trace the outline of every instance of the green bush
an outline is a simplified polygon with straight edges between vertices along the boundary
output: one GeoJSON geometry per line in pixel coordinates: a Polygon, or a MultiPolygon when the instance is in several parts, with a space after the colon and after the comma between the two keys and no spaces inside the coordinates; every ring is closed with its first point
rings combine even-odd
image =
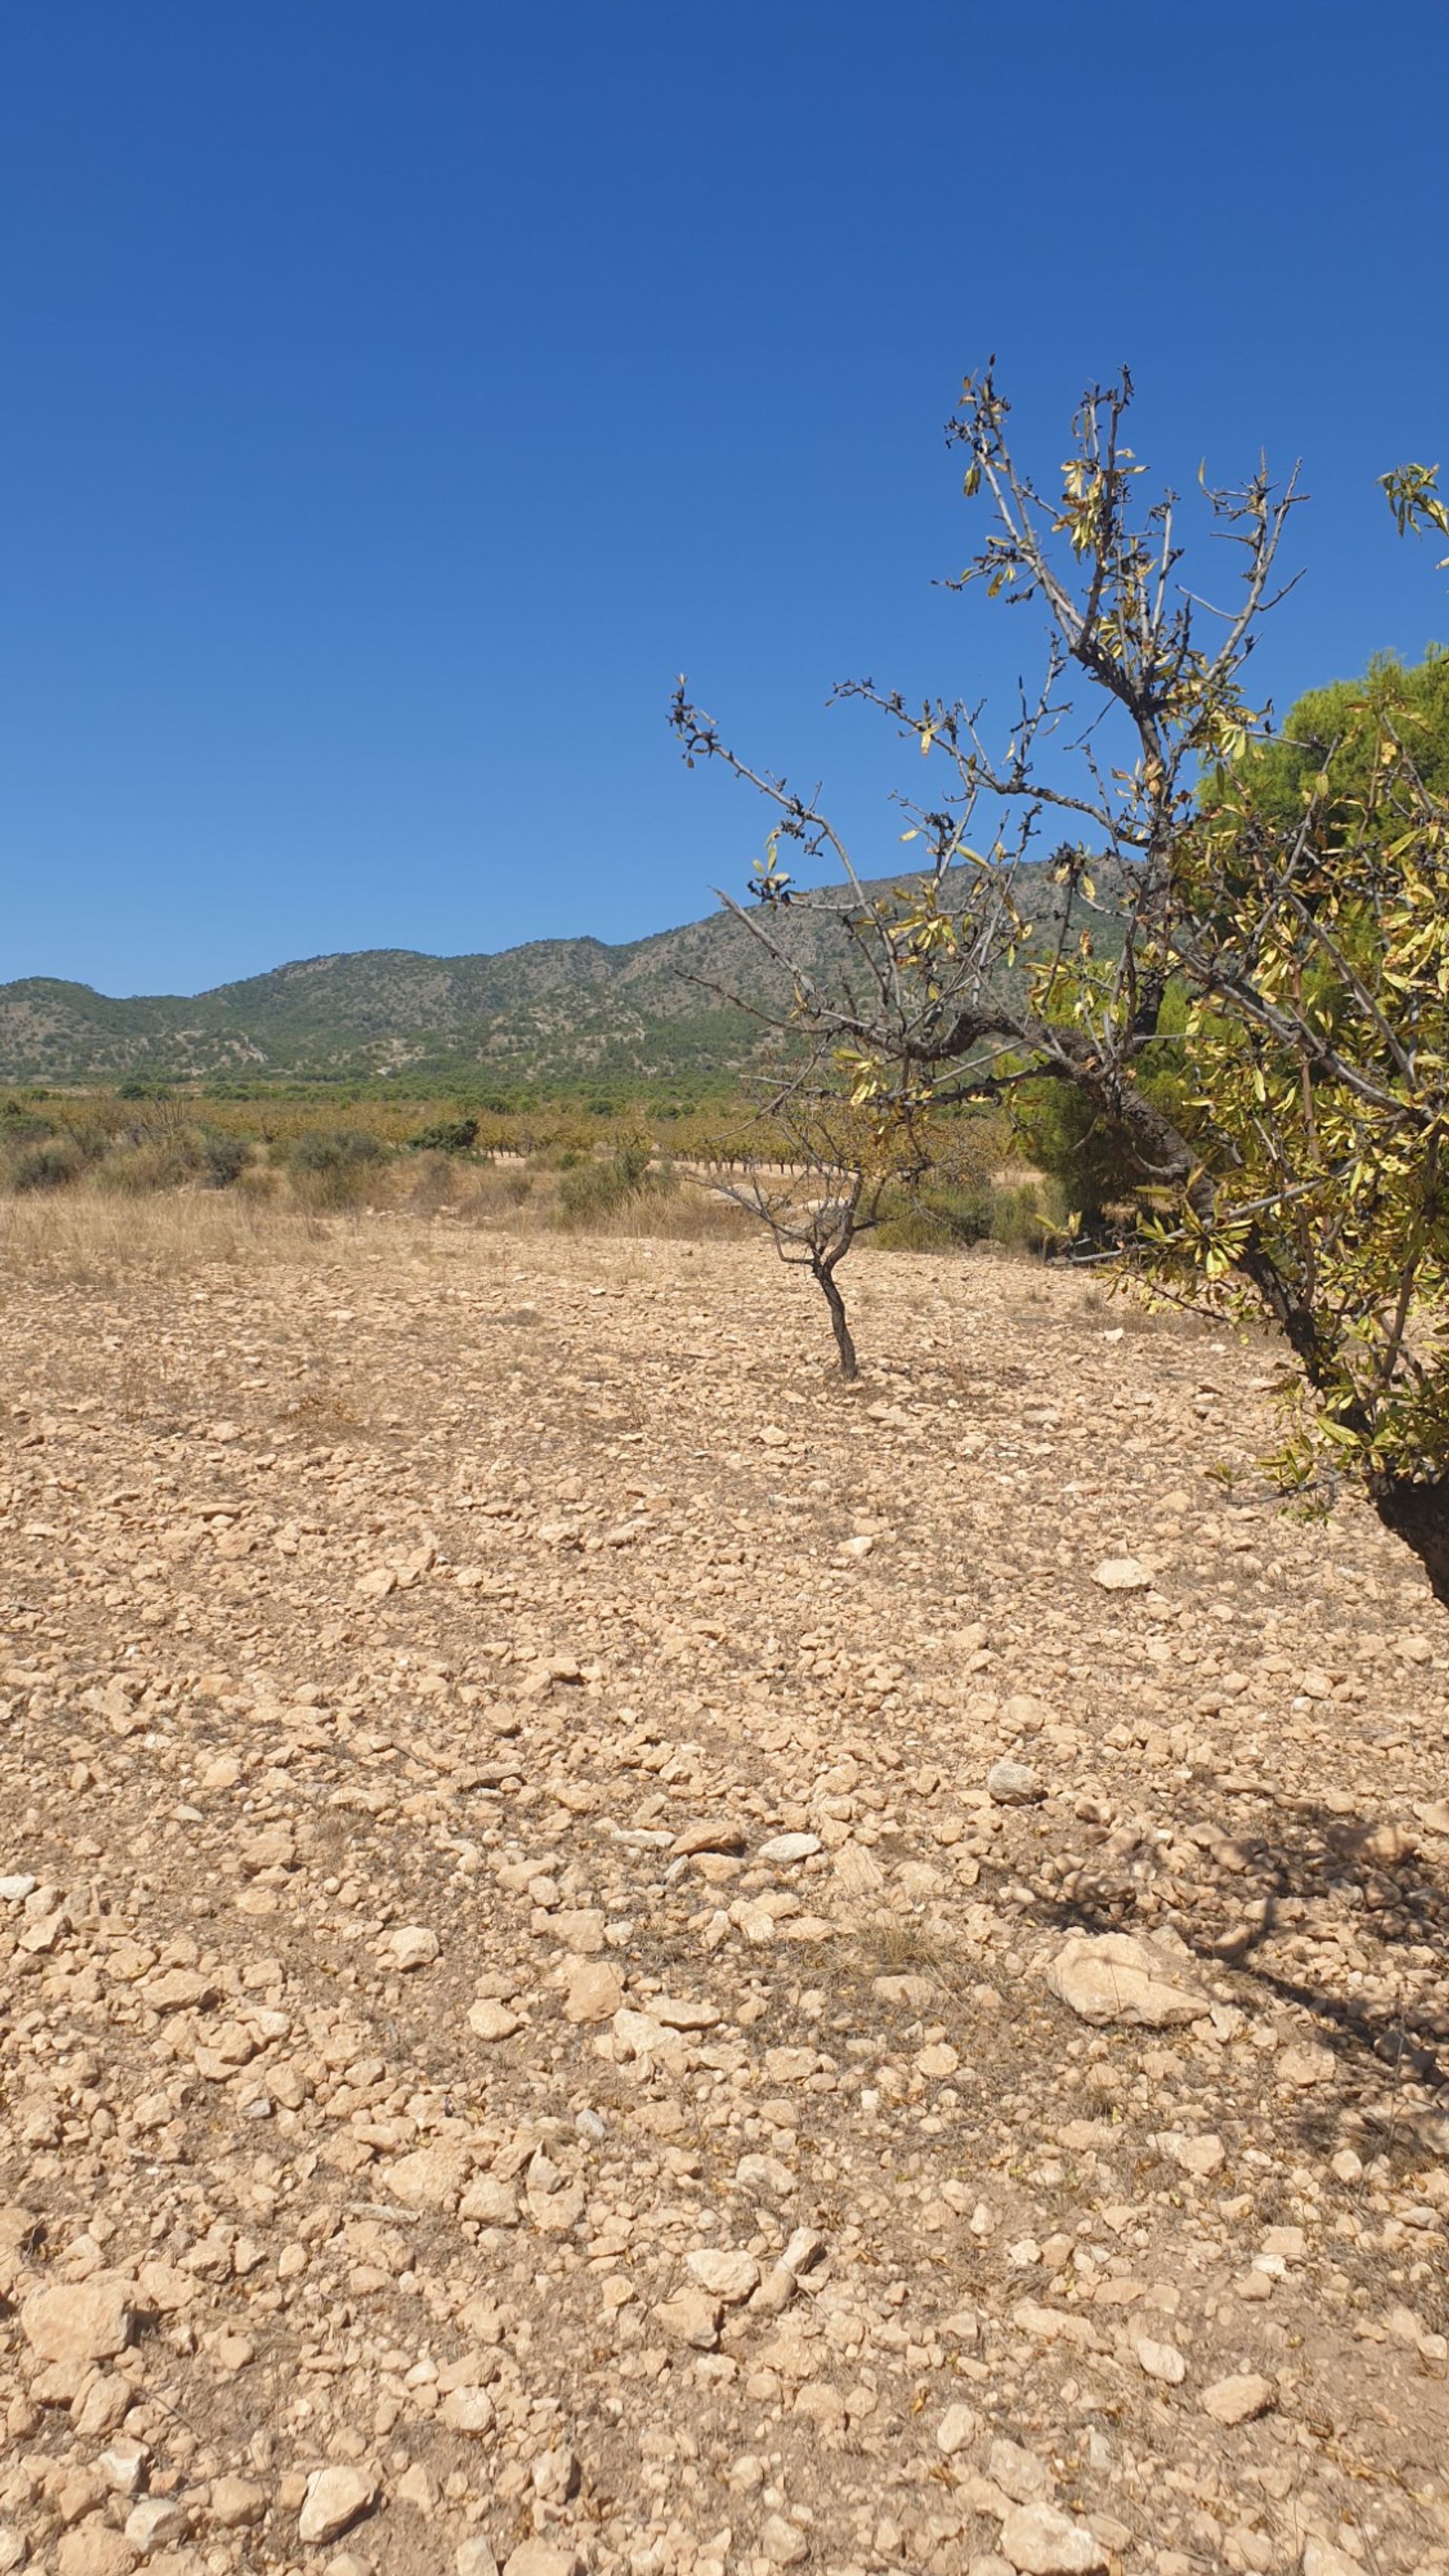
{"type": "Polygon", "coordinates": [[[470,1116],[459,1119],[437,1121],[425,1126],[407,1140],[408,1150],[419,1153],[432,1152],[456,1155],[471,1151],[477,1139],[480,1121],[475,1117],[470,1116]]]}
{"type": "Polygon", "coordinates": [[[362,1130],[306,1131],[291,1146],[288,1158],[294,1190],[304,1206],[316,1210],[335,1210],[362,1204],[370,1195],[376,1165],[384,1158],[386,1149],[376,1137],[362,1130]]]}
{"type": "Polygon", "coordinates": [[[85,1157],[81,1149],[72,1139],[56,1136],[23,1147],[10,1166],[11,1187],[18,1192],[50,1191],[68,1186],[75,1182],[84,1168],[85,1157]]]}
{"type": "Polygon", "coordinates": [[[677,1188],[677,1176],[671,1165],[652,1166],[650,1145],[644,1140],[629,1140],[606,1160],[582,1162],[562,1174],[559,1187],[559,1222],[569,1228],[582,1228],[605,1221],[625,1209],[630,1203],[649,1197],[666,1197],[677,1188]]]}
{"type": "Polygon", "coordinates": [[[56,1134],[53,1122],[11,1098],[0,1104],[0,1151],[36,1144],[56,1134]]]}
{"type": "Polygon", "coordinates": [[[887,1200],[884,1220],[872,1238],[881,1248],[915,1252],[939,1251],[974,1244],[991,1232],[993,1192],[989,1183],[965,1189],[930,1187],[887,1200]]]}
{"type": "Polygon", "coordinates": [[[1029,1182],[1011,1185],[998,1185],[992,1193],[990,1239],[1006,1248],[1044,1255],[1063,1237],[1068,1210],[1059,1187],[1029,1182]]]}
{"type": "Polygon", "coordinates": [[[207,1186],[218,1189],[230,1187],[240,1178],[250,1159],[250,1148],[243,1137],[219,1130],[204,1128],[199,1131],[198,1141],[207,1186]]]}

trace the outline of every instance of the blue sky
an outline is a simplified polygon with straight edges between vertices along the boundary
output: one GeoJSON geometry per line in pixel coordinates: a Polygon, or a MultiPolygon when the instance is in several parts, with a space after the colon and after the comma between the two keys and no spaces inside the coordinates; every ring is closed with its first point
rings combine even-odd
{"type": "Polygon", "coordinates": [[[7,14],[0,41],[3,406],[0,410],[0,975],[72,975],[114,992],[193,989],[318,951],[392,945],[455,952],[569,932],[624,939],[708,910],[712,883],[742,884],[761,832],[745,792],[680,765],[664,717],[675,671],[760,759],[829,780],[865,864],[892,865],[897,827],[885,791],[906,766],[864,710],[823,708],[840,676],[1000,695],[1030,658],[1021,622],[931,587],[965,559],[973,523],[940,435],[962,373],[995,349],[1026,442],[1050,463],[1081,384],[1127,358],[1139,384],[1136,448],[1177,484],[1302,455],[1313,500],[1296,533],[1308,571],[1257,666],[1281,706],[1302,687],[1449,631],[1449,594],[1426,546],[1397,546],[1373,477],[1403,456],[1449,459],[1448,163],[1443,134],[1449,19],[1442,0],[1366,12],[1360,0],[1104,0],[1104,5],[748,0],[704,11],[639,0],[512,9],[475,0],[52,0],[7,14]]]}

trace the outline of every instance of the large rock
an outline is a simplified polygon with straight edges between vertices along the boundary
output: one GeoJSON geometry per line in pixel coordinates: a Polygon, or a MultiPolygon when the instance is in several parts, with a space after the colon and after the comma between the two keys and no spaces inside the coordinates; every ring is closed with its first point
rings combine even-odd
{"type": "Polygon", "coordinates": [[[338,2464],[318,2471],[309,2476],[298,2524],[298,2536],[305,2544],[317,2545],[345,2531],[375,2504],[379,2490],[377,2476],[364,2465],[338,2464]]]}
{"type": "Polygon", "coordinates": [[[1082,2019],[1097,2025],[1120,2023],[1155,2028],[1191,2023],[1209,2015],[1210,1999],[1192,1986],[1180,1964],[1165,1949],[1132,1934],[1112,1934],[1070,1937],[1049,1968],[1048,1981],[1052,1991],[1082,2019]]]}
{"type": "Polygon", "coordinates": [[[32,2349],[43,2360],[53,2363],[89,2363],[111,2358],[126,2348],[131,2336],[136,2288],[130,2280],[115,2272],[99,2272],[80,2283],[51,2285],[34,2291],[21,2309],[21,2326],[32,2349]]]}

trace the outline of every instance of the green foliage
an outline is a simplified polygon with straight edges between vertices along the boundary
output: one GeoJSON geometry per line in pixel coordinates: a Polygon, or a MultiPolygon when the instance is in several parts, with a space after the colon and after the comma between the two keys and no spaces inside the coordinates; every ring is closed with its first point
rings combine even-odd
{"type": "Polygon", "coordinates": [[[387,1151],[375,1135],[363,1129],[326,1132],[306,1132],[294,1139],[289,1156],[294,1188],[304,1205],[320,1210],[336,1210],[360,1205],[370,1195],[375,1170],[387,1151]]]}
{"type": "Polygon", "coordinates": [[[437,1152],[452,1155],[467,1154],[475,1146],[479,1131],[478,1116],[466,1116],[458,1119],[432,1121],[407,1140],[408,1149],[415,1152],[437,1152]]]}
{"type": "Polygon", "coordinates": [[[993,1194],[989,1184],[967,1189],[925,1185],[916,1189],[887,1191],[873,1241],[878,1248],[895,1251],[930,1252],[966,1248],[988,1238],[992,1230],[993,1194]]]}
{"type": "MultiPolygon", "coordinates": [[[[1239,790],[1249,796],[1258,822],[1289,831],[1300,823],[1309,794],[1323,795],[1319,778],[1327,777],[1327,818],[1340,830],[1352,811],[1361,811],[1371,791],[1373,767],[1388,729],[1428,793],[1449,802],[1449,650],[1434,647],[1418,665],[1407,666],[1390,653],[1374,657],[1361,679],[1336,682],[1305,694],[1291,708],[1278,737],[1253,744],[1236,766],[1239,790]]],[[[1219,764],[1205,782],[1204,805],[1218,811],[1233,794],[1230,776],[1219,764]]]]}
{"type": "Polygon", "coordinates": [[[378,1137],[365,1129],[303,1132],[291,1145],[289,1160],[296,1171],[320,1174],[351,1169],[380,1160],[386,1149],[378,1137]]]}
{"type": "Polygon", "coordinates": [[[85,1166],[85,1154],[71,1138],[57,1136],[21,1147],[10,1166],[10,1185],[17,1192],[53,1191],[68,1186],[79,1178],[85,1166]]]}
{"type": "Polygon", "coordinates": [[[640,1138],[626,1140],[608,1159],[585,1159],[561,1173],[558,1192],[559,1223],[567,1229],[581,1229],[609,1220],[639,1200],[670,1196],[677,1187],[677,1176],[671,1164],[655,1165],[649,1140],[640,1138]]]}

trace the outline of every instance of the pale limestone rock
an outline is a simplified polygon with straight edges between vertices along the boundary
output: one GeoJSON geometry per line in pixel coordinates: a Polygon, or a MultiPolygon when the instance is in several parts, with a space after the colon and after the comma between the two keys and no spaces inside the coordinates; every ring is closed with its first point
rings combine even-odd
{"type": "Polygon", "coordinates": [[[1102,1589],[1112,1592],[1131,1592],[1150,1588],[1152,1578],[1135,1558],[1127,1557],[1104,1561],[1095,1568],[1093,1579],[1102,1589]]]}
{"type": "Polygon", "coordinates": [[[936,2431],[937,2448],[947,2457],[955,2456],[972,2441],[979,2427],[979,2417],[970,2406],[958,2401],[947,2408],[941,2418],[936,2431]]]}
{"type": "Polygon", "coordinates": [[[749,2298],[758,2285],[761,2277],[759,2262],[747,2252],[724,2249],[699,2249],[686,2256],[687,2268],[707,2293],[729,2305],[736,2305],[749,2298]]]}
{"type": "Polygon", "coordinates": [[[111,2358],[125,2349],[131,2338],[136,2285],[116,2272],[97,2272],[84,2282],[56,2284],[34,2291],[22,2306],[20,2324],[33,2351],[45,2361],[62,2364],[89,2363],[111,2358]]]}
{"type": "Polygon", "coordinates": [[[454,2430],[475,2437],[482,2436],[492,2429],[495,2418],[495,2409],[487,2391],[480,2387],[461,2387],[450,2391],[445,2395],[438,2411],[440,2420],[454,2430]]]}
{"type": "Polygon", "coordinates": [[[787,2568],[801,2564],[809,2555],[809,2542],[803,2530],[780,2514],[771,2514],[766,2519],[760,2531],[760,2544],[764,2554],[776,2567],[787,2568]]]}
{"type": "Polygon", "coordinates": [[[685,2289],[670,2299],[655,2305],[653,2315],[668,2334],[703,2351],[712,2351],[717,2343],[721,2302],[701,2290],[685,2289]]]}
{"type": "Polygon", "coordinates": [[[310,2474],[298,2521],[298,2537],[308,2545],[318,2545],[344,2532],[376,2503],[380,2486],[376,2474],[364,2464],[339,2463],[310,2474]]]}
{"type": "Polygon", "coordinates": [[[521,2018],[500,2002],[484,1997],[474,2002],[467,2014],[469,2028],[476,2037],[491,2044],[513,2037],[523,2026],[521,2018]]]}
{"type": "Polygon", "coordinates": [[[1115,2022],[1153,2028],[1186,2024],[1208,2017],[1211,2000],[1194,1987],[1175,1959],[1161,1947],[1134,1934],[1072,1935],[1050,1965],[1047,1981],[1052,1991],[1081,2018],[1097,2026],[1115,2022]]]}
{"type": "Polygon", "coordinates": [[[209,2499],[209,2512],[212,2520],[225,2529],[241,2528],[260,2520],[265,2512],[267,2500],[265,2490],[251,2480],[229,2473],[217,2479],[212,2486],[209,2499]]]}
{"type": "Polygon", "coordinates": [[[1204,2389],[1199,2400],[1203,2412],[1223,2426],[1233,2427],[1262,2415],[1276,2406],[1276,2390],[1273,2382],[1260,2374],[1231,2374],[1204,2389]]]}
{"type": "Polygon", "coordinates": [[[575,2025],[598,2023],[612,2019],[622,2006],[624,1987],[618,1970],[609,1962],[593,1959],[572,1964],[569,1971],[564,2004],[565,2019],[575,2025]]]}
{"type": "Polygon", "coordinates": [[[422,2147],[392,2160],[386,2172],[390,2191],[403,2207],[415,2210],[438,2210],[456,2206],[469,2172],[469,2160],[463,2149],[441,2143],[422,2147]]]}
{"type": "Polygon", "coordinates": [[[1001,2553],[1020,2576],[1092,2576],[1092,2571],[1108,2567],[1108,2554],[1085,2524],[1076,2522],[1050,2503],[1038,2502],[1012,2506],[1002,2521],[1001,2553]]]}

